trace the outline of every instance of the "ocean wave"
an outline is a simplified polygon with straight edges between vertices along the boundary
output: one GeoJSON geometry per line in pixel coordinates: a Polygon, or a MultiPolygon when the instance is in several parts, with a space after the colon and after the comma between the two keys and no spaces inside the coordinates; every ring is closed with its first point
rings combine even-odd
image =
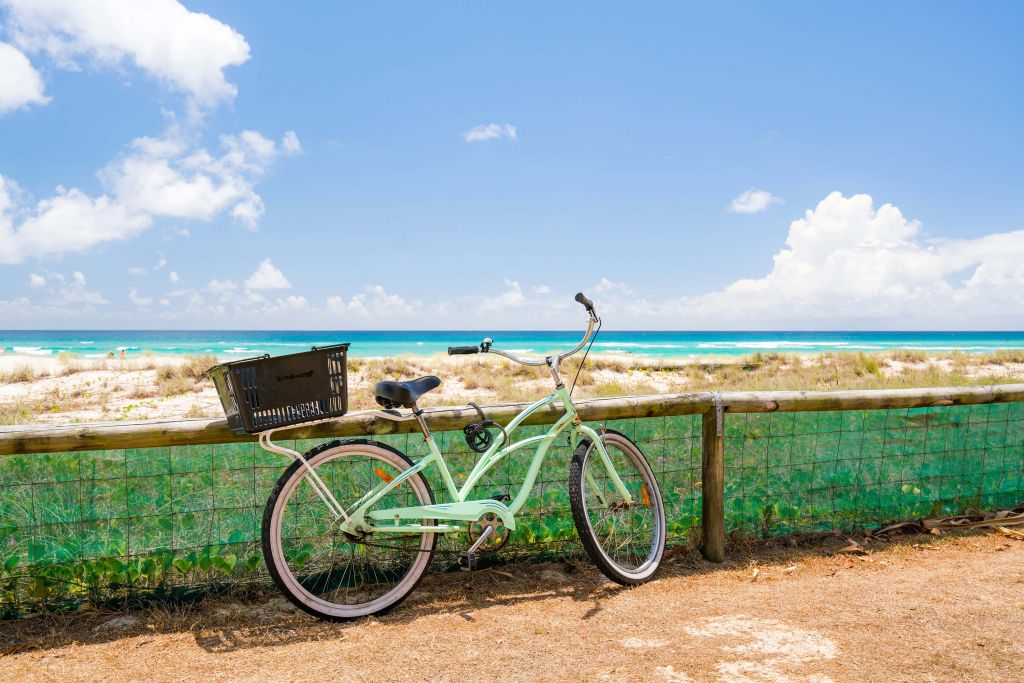
{"type": "MultiPolygon", "coordinates": [[[[655,343],[633,342],[595,342],[594,347],[615,347],[620,350],[623,348],[662,348],[671,349],[688,348],[688,344],[655,343]]],[[[575,344],[569,344],[569,346],[575,346],[575,344]]]]}
{"type": "Polygon", "coordinates": [[[260,354],[264,352],[257,349],[250,349],[242,347],[234,347],[234,348],[222,351],[226,354],[260,354]]]}
{"type": "Polygon", "coordinates": [[[787,348],[800,349],[824,347],[850,347],[850,342],[805,342],[781,340],[768,340],[766,341],[749,341],[703,342],[696,344],[697,348],[708,349],[783,349],[787,348]]]}
{"type": "Polygon", "coordinates": [[[41,356],[53,354],[53,349],[46,348],[35,346],[30,347],[26,346],[14,346],[13,351],[20,354],[41,356]]]}
{"type": "Polygon", "coordinates": [[[80,341],[77,343],[84,345],[94,344],[96,342],[92,341],[80,341]]]}

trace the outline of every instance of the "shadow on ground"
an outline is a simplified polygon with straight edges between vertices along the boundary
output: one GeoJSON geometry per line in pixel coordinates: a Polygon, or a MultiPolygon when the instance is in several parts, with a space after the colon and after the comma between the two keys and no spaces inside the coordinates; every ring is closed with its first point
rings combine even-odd
{"type": "MultiPolygon", "coordinates": [[[[272,588],[211,597],[189,605],[155,605],[134,609],[88,609],[71,614],[34,616],[0,623],[0,654],[6,655],[59,648],[73,643],[80,646],[140,638],[139,646],[160,635],[191,633],[197,645],[210,653],[225,653],[249,648],[278,646],[303,642],[346,639],[349,627],[375,622],[382,625],[403,625],[440,614],[457,615],[472,623],[481,611],[500,606],[566,598],[591,605],[582,618],[588,620],[600,613],[605,602],[628,588],[610,582],[583,558],[544,564],[512,564],[493,567],[470,574],[441,573],[428,576],[406,601],[387,614],[346,623],[324,623],[297,610],[272,588]]],[[[795,564],[808,559],[834,555],[849,543],[845,535],[776,539],[768,541],[732,540],[724,564],[707,563],[696,551],[685,549],[669,550],[659,573],[658,579],[711,573],[764,564],[795,564]]],[[[930,543],[935,537],[911,534],[890,540],[862,540],[868,551],[930,543]]],[[[985,534],[981,531],[957,533],[956,537],[985,534]]]]}

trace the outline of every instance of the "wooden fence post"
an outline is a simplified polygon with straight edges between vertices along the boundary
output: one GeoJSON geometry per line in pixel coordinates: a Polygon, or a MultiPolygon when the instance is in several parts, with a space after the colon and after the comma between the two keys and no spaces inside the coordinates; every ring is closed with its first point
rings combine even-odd
{"type": "Polygon", "coordinates": [[[725,554],[724,487],[724,424],[719,429],[720,412],[714,407],[702,415],[702,516],[703,546],[701,550],[704,557],[711,562],[723,562],[725,554]]]}

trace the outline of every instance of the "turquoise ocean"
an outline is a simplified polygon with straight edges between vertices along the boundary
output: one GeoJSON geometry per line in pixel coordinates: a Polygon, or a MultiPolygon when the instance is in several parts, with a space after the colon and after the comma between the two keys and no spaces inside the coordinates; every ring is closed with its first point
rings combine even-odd
{"type": "MultiPolygon", "coordinates": [[[[66,351],[84,358],[98,358],[124,350],[129,357],[147,352],[161,355],[212,354],[222,359],[238,359],[266,354],[281,355],[335,343],[350,342],[352,357],[379,357],[399,355],[430,355],[444,353],[449,345],[475,344],[490,336],[497,348],[537,356],[574,347],[582,334],[578,331],[141,331],[70,331],[0,331],[1,353],[52,357],[66,351]]],[[[689,357],[705,355],[747,355],[757,352],[815,353],[829,351],[885,351],[899,349],[916,349],[932,352],[964,351],[969,353],[1024,348],[1024,332],[798,332],[603,331],[591,351],[652,357],[689,357]]]]}

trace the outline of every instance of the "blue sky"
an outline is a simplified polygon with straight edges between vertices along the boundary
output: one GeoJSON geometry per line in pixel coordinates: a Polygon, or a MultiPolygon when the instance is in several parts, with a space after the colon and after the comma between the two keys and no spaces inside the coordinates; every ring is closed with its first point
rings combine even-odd
{"type": "Polygon", "coordinates": [[[582,288],[602,306],[609,325],[622,329],[899,329],[1020,328],[1024,318],[1023,90],[1022,85],[1024,10],[1019,3],[739,3],[558,6],[394,3],[153,2],[0,0],[0,327],[289,328],[566,328],[579,323],[571,295],[582,288]]]}

